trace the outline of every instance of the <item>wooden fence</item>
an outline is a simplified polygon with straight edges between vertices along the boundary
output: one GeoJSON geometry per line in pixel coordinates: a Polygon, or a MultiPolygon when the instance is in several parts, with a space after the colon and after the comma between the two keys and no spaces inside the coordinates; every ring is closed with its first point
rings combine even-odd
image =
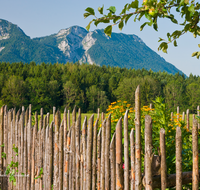
{"type": "Polygon", "coordinates": [[[124,118],[123,127],[121,117],[117,123],[115,132],[111,140],[111,114],[106,120],[103,112],[97,119],[94,124],[94,114],[89,119],[89,121],[86,116],[81,127],[81,113],[80,108],[76,119],[76,106],[72,113],[72,119],[70,122],[70,113],[65,109],[64,114],[64,118],[61,122],[61,116],[60,111],[53,108],[53,120],[50,124],[50,113],[43,117],[43,109],[41,109],[39,121],[37,111],[34,117],[31,114],[31,105],[25,110],[23,106],[21,112],[14,109],[8,110],[6,106],[2,106],[0,114],[0,145],[5,145],[0,147],[0,155],[5,152],[6,158],[0,158],[0,168],[1,172],[0,179],[0,184],[1,190],[13,189],[24,190],[39,190],[43,189],[66,190],[66,189],[73,190],[93,190],[97,189],[106,190],[110,189],[115,190],[123,189],[127,190],[140,189],[144,188],[148,189],[174,187],[181,190],[183,184],[192,183],[194,190],[198,189],[199,180],[198,159],[198,125],[197,120],[193,120],[192,136],[193,140],[193,171],[182,172],[182,156],[181,158],[182,144],[181,131],[179,127],[176,128],[176,174],[167,175],[165,140],[165,129],[160,129],[160,144],[161,170],[160,175],[154,176],[153,171],[154,156],[152,152],[152,120],[150,116],[145,116],[145,156],[145,175],[141,170],[141,153],[142,149],[141,144],[141,140],[140,107],[140,90],[139,85],[135,93],[135,132],[133,129],[128,136],[128,111],[126,111],[124,118]],[[16,183],[16,187],[9,181],[9,176],[5,175],[6,168],[11,162],[18,163],[18,172],[15,173],[16,183]],[[122,127],[124,132],[124,146],[122,146],[122,127]],[[18,155],[14,152],[13,143],[18,149],[18,155]],[[98,125],[101,121],[102,127],[98,131],[98,125]]]}

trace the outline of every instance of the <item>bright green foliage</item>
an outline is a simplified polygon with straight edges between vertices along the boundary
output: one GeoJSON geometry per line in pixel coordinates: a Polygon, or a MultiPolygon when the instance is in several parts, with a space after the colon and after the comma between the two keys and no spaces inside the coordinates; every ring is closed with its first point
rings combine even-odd
{"type": "MultiPolygon", "coordinates": [[[[9,176],[9,182],[12,182],[15,187],[16,185],[16,177],[15,175],[17,171],[18,173],[18,162],[14,162],[12,159],[11,163],[8,164],[6,168],[5,174],[9,176]]],[[[13,149],[12,147],[13,151],[17,154],[14,156],[18,156],[18,147],[15,147],[15,144],[13,144],[13,149]]],[[[2,152],[1,155],[3,159],[6,159],[6,153],[4,152],[2,152]]],[[[3,145],[0,146],[3,147],[4,147],[4,143],[3,145]]],[[[13,160],[13,157],[12,158],[13,160]]],[[[23,176],[23,173],[22,174],[23,176]]]]}
{"type": "MultiPolygon", "coordinates": [[[[167,0],[169,1],[163,0],[143,0],[143,2],[140,6],[138,0],[135,0],[130,3],[126,3],[120,14],[115,14],[116,8],[112,6],[106,10],[110,10],[106,14],[100,6],[98,9],[100,14],[99,19],[95,14],[94,8],[91,13],[87,7],[86,12],[84,15],[85,18],[91,15],[96,16],[86,27],[88,31],[93,21],[96,26],[100,23],[109,23],[109,24],[104,31],[106,35],[111,36],[112,32],[112,28],[114,25],[118,25],[119,29],[122,30],[125,24],[130,18],[130,17],[134,16],[134,22],[139,21],[144,17],[148,20],[141,25],[140,30],[142,30],[147,25],[152,26],[157,32],[158,28],[158,19],[164,18],[169,19],[172,23],[181,25],[183,30],[176,30],[172,33],[167,33],[167,40],[160,38],[161,43],[158,49],[164,51],[162,52],[167,53],[168,45],[169,43],[173,42],[174,46],[177,46],[177,39],[184,34],[188,32],[192,33],[195,38],[200,35],[200,27],[198,26],[199,22],[200,14],[200,6],[199,2],[195,2],[195,0],[167,0]],[[179,15],[179,17],[183,18],[183,23],[179,23],[175,17],[172,13],[175,10],[179,15]]],[[[199,60],[200,52],[197,51],[192,54],[192,56],[196,56],[199,60]]]]}
{"type": "MultiPolygon", "coordinates": [[[[158,149],[156,149],[160,147],[159,141],[160,137],[160,129],[163,128],[165,129],[166,145],[166,152],[167,157],[166,157],[168,173],[169,174],[177,173],[175,171],[175,142],[176,126],[179,126],[181,128],[182,134],[183,149],[182,153],[183,163],[183,171],[192,171],[192,159],[191,161],[192,153],[192,148],[191,135],[187,129],[185,121],[183,121],[180,115],[174,113],[175,116],[171,119],[171,113],[164,102],[164,98],[158,97],[153,102],[154,108],[150,110],[149,106],[143,106],[141,109],[141,135],[142,139],[144,139],[145,121],[145,115],[149,115],[152,117],[153,125],[152,140],[153,138],[153,149],[154,153],[158,155],[158,149]]],[[[134,118],[135,120],[135,111],[132,106],[125,101],[117,100],[119,101],[114,102],[108,107],[106,116],[108,117],[109,114],[111,114],[111,132],[113,136],[117,122],[121,116],[123,118],[126,110],[129,110],[128,116],[128,120],[129,132],[130,134],[131,128],[135,129],[134,118]]],[[[142,150],[144,150],[144,140],[142,142],[142,150]]]]}

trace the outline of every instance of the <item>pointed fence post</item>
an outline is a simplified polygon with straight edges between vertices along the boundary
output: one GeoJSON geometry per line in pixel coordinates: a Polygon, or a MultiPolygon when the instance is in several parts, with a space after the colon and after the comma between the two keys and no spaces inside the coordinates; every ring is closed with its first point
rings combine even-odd
{"type": "Polygon", "coordinates": [[[96,170],[97,166],[97,131],[98,123],[98,119],[97,119],[94,126],[93,133],[93,157],[92,172],[92,190],[96,190],[96,184],[97,174],[96,176],[97,172],[96,170]]]}
{"type": "Polygon", "coordinates": [[[136,190],[141,190],[142,186],[141,175],[142,174],[141,171],[141,132],[140,115],[140,87],[139,84],[135,92],[135,133],[136,137],[135,154],[135,187],[136,190]]]}
{"type": "Polygon", "coordinates": [[[181,156],[182,150],[182,136],[180,127],[176,127],[176,188],[177,190],[181,190],[182,188],[182,154],[181,156]]]}
{"type": "Polygon", "coordinates": [[[106,133],[105,138],[106,136],[105,141],[105,189],[109,189],[110,187],[110,147],[111,131],[111,114],[109,114],[109,115],[106,122],[106,133]]]}
{"type": "Polygon", "coordinates": [[[190,124],[189,113],[189,109],[187,109],[186,114],[186,121],[187,129],[190,130],[190,124]]]}
{"type": "Polygon", "coordinates": [[[97,157],[98,161],[97,162],[97,168],[98,166],[97,175],[97,190],[100,190],[101,178],[101,134],[102,128],[100,128],[97,139],[98,143],[97,141],[97,150],[98,148],[97,157]]]}
{"type": "Polygon", "coordinates": [[[193,158],[193,162],[192,179],[192,189],[194,190],[198,190],[199,188],[199,173],[198,158],[199,160],[198,151],[198,123],[196,119],[193,120],[192,136],[193,158]]]}
{"type": "Polygon", "coordinates": [[[160,134],[160,144],[161,160],[161,189],[164,190],[167,188],[167,172],[166,157],[166,153],[165,138],[165,130],[162,128],[161,127],[160,134]]]}
{"type": "Polygon", "coordinates": [[[131,190],[135,190],[135,149],[134,134],[134,129],[132,128],[130,135],[130,141],[131,157],[131,190]]]}
{"type": "Polygon", "coordinates": [[[102,124],[102,133],[101,148],[101,190],[104,190],[105,188],[105,146],[106,130],[106,119],[105,119],[102,124]]]}
{"type": "Polygon", "coordinates": [[[110,144],[110,160],[111,176],[111,189],[114,190],[116,189],[116,133],[114,133],[112,139],[111,143],[110,144]]]}
{"type": "Polygon", "coordinates": [[[88,126],[87,141],[87,175],[85,176],[87,176],[86,180],[87,178],[87,183],[86,188],[87,190],[91,190],[92,188],[92,152],[93,136],[93,127],[94,117],[94,113],[90,118],[88,122],[88,126]]]}
{"type": "Polygon", "coordinates": [[[79,119],[77,119],[75,127],[76,127],[75,131],[76,135],[76,189],[79,190],[80,188],[80,138],[81,122],[81,117],[80,112],[78,118],[79,119]]]}
{"type": "Polygon", "coordinates": [[[126,110],[126,112],[124,116],[124,190],[129,190],[129,144],[128,129],[128,110],[126,110]]]}
{"type": "Polygon", "coordinates": [[[122,119],[121,117],[118,121],[117,125],[116,126],[116,190],[120,190],[124,189],[123,176],[123,171],[122,154],[122,119]]]}
{"type": "Polygon", "coordinates": [[[145,118],[145,175],[146,185],[145,189],[148,190],[153,190],[153,186],[152,169],[153,154],[152,151],[153,147],[152,142],[152,120],[150,116],[148,115],[146,115],[145,118]]]}

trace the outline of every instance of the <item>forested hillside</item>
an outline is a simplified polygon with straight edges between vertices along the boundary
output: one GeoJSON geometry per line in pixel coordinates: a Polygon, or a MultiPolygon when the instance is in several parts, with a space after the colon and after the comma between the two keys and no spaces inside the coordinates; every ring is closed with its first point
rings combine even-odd
{"type": "Polygon", "coordinates": [[[141,99],[142,105],[149,105],[156,96],[164,96],[169,109],[175,109],[175,107],[179,105],[181,109],[189,108],[192,112],[200,102],[200,89],[198,88],[200,84],[200,77],[191,75],[187,78],[183,75],[178,74],[173,75],[166,72],[154,72],[150,70],[148,71],[144,69],[140,70],[106,66],[100,66],[85,64],[74,63],[60,64],[46,64],[44,63],[37,65],[34,61],[29,64],[17,63],[8,63],[2,62],[0,65],[0,88],[1,104],[7,104],[9,108],[13,107],[20,108],[23,104],[26,108],[31,103],[33,107],[33,111],[38,111],[42,106],[45,112],[49,111],[54,106],[62,110],[63,110],[66,105],[68,109],[72,110],[75,105],[81,108],[83,112],[96,112],[98,107],[100,107],[101,111],[105,111],[110,102],[118,100],[125,100],[134,105],[134,95],[136,87],[139,83],[141,86],[141,99]]]}

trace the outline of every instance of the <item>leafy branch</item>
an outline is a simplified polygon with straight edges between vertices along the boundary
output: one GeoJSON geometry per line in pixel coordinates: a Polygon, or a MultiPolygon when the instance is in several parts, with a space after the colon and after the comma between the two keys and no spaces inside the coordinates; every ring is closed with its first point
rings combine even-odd
{"type": "MultiPolygon", "coordinates": [[[[104,29],[104,33],[110,37],[111,37],[112,31],[113,26],[118,25],[119,29],[122,30],[124,26],[133,15],[135,15],[134,22],[140,21],[143,16],[149,21],[144,22],[140,27],[141,31],[146,25],[151,26],[157,31],[158,29],[158,18],[165,18],[170,19],[173,24],[178,24],[178,22],[174,15],[170,13],[172,8],[175,8],[177,13],[179,13],[181,18],[184,18],[184,22],[178,25],[184,26],[182,30],[176,30],[171,34],[167,32],[167,40],[162,39],[164,38],[159,38],[160,46],[159,44],[158,50],[162,50],[162,51],[167,54],[168,44],[173,42],[173,44],[176,48],[177,44],[177,39],[183,35],[188,32],[192,33],[195,38],[200,35],[200,27],[198,26],[200,14],[199,9],[200,11],[200,4],[194,0],[159,0],[161,1],[153,0],[143,0],[142,6],[139,8],[139,0],[135,0],[130,3],[126,3],[120,14],[116,16],[116,10],[115,6],[111,6],[107,9],[108,13],[106,15],[104,12],[104,6],[98,8],[98,12],[100,13],[101,17],[97,17],[93,8],[89,7],[85,9],[86,13],[84,13],[84,18],[91,16],[95,16],[95,19],[91,20],[86,27],[87,30],[89,30],[92,23],[96,26],[100,23],[108,23],[109,25],[104,29]],[[134,10],[130,12],[131,8],[134,10]]],[[[200,52],[195,52],[191,55],[199,58],[200,52]]]]}

